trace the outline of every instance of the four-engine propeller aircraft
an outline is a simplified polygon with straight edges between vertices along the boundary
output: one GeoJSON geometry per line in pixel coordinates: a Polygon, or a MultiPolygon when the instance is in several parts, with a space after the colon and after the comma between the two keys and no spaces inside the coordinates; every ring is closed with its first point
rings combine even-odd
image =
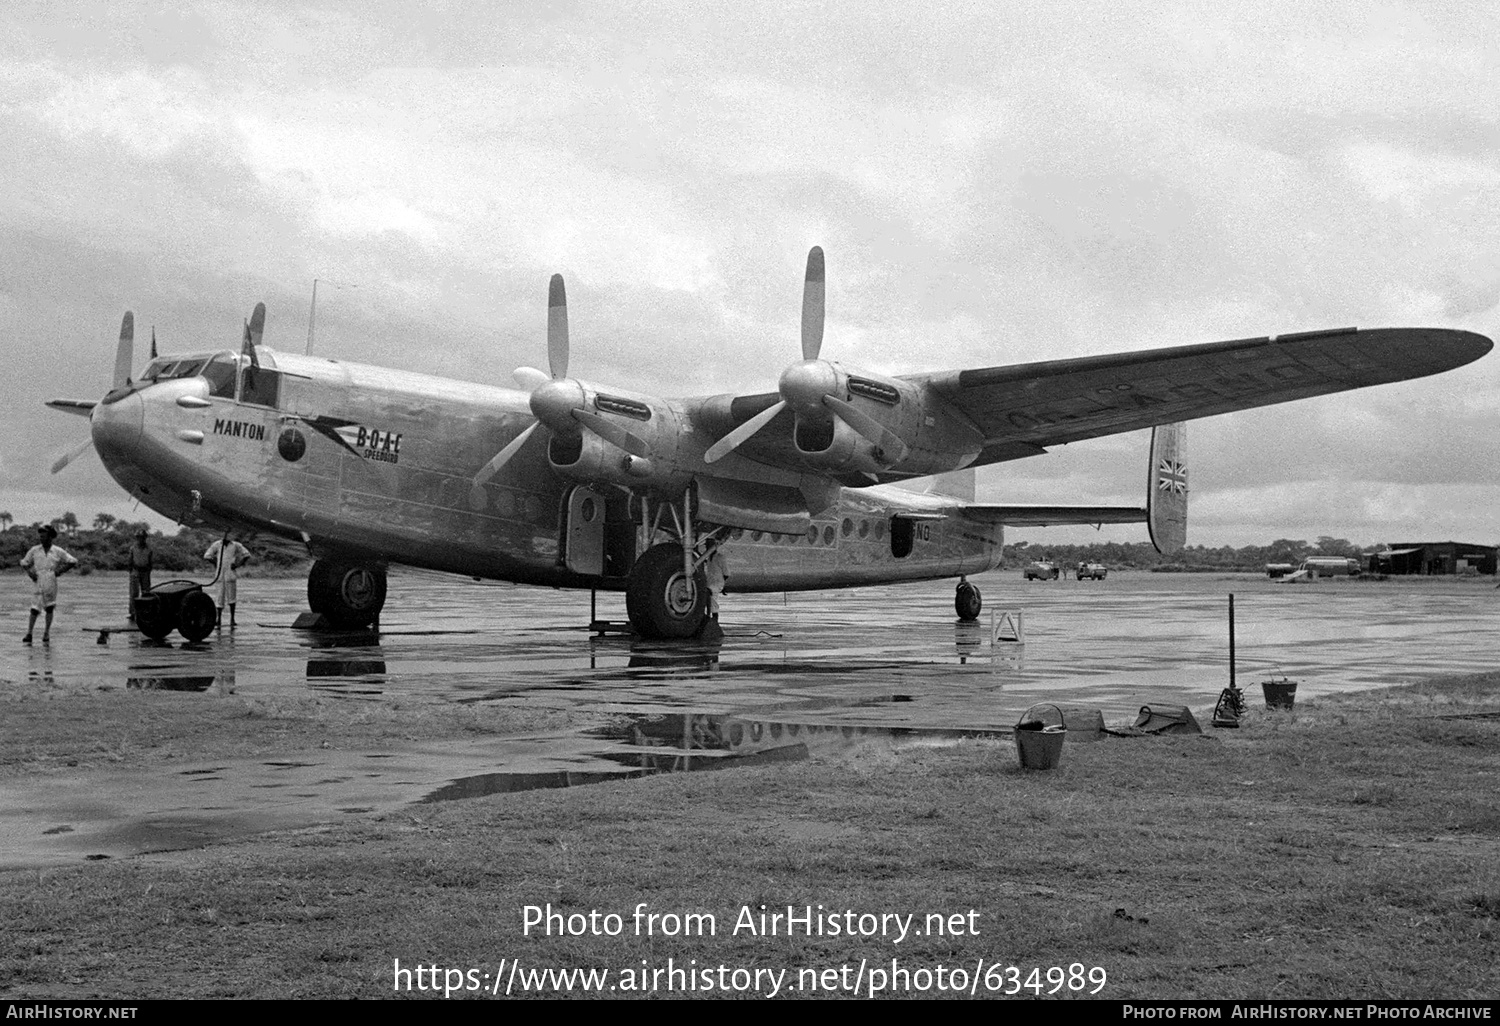
{"type": "Polygon", "coordinates": [[[55,400],[48,405],[90,417],[92,443],[115,480],[140,501],[183,524],[239,527],[301,541],[316,559],[308,580],[309,606],[335,626],[368,626],[383,608],[389,563],[538,585],[625,591],[630,621],[646,637],[691,637],[706,617],[706,543],[720,540],[733,592],[805,590],[957,576],[956,608],[963,619],[978,616],[981,596],[966,578],[1000,563],[1004,525],[1146,522],[1157,548],[1173,552],[1185,541],[1187,480],[1182,424],[1184,420],[1444,372],[1480,358],[1493,344],[1476,333],[1436,328],[1322,331],[1009,366],[886,377],[823,359],[824,261],[817,247],[807,259],[800,359],[782,371],[776,393],[671,399],[605,388],[571,377],[564,281],[554,275],[549,293],[548,370],[517,369],[520,391],[273,350],[262,345],[265,305],[257,305],[239,348],[156,358],[133,379],[133,316],[124,315],[111,390],[99,401],[55,400]],[[1154,427],[1143,507],[976,505],[968,495],[917,494],[894,483],[1039,455],[1052,445],[1154,427]]]}

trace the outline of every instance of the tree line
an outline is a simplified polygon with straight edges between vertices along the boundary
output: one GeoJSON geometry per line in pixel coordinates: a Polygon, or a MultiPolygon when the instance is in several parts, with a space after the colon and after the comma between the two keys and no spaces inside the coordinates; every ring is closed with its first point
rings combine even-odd
{"type": "MultiPolygon", "coordinates": [[[[220,533],[182,526],[174,536],[152,531],[146,521],[135,522],[101,513],[94,517],[92,529],[82,527],[74,512],[66,512],[49,522],[59,533],[58,543],[80,561],[79,573],[129,569],[129,552],[138,528],[147,528],[157,571],[200,573],[205,569],[203,554],[213,542],[221,537],[220,533]]],[[[17,525],[11,513],[0,511],[0,568],[14,568],[30,547],[37,543],[37,531],[43,524],[17,525]]],[[[253,565],[270,568],[290,568],[306,562],[306,557],[294,551],[289,552],[279,545],[250,540],[244,543],[251,550],[253,565]]]]}
{"type": "Polygon", "coordinates": [[[1186,546],[1178,553],[1168,556],[1158,553],[1149,542],[1129,543],[1115,542],[1067,545],[1021,541],[1007,544],[1005,566],[1018,567],[1034,560],[1047,560],[1065,567],[1081,562],[1100,563],[1112,569],[1126,568],[1145,569],[1161,572],[1262,571],[1268,563],[1288,563],[1297,565],[1310,556],[1353,557],[1365,562],[1364,552],[1378,548],[1374,545],[1364,549],[1346,539],[1320,535],[1316,542],[1280,538],[1266,545],[1251,545],[1238,548],[1228,547],[1186,546]]]}

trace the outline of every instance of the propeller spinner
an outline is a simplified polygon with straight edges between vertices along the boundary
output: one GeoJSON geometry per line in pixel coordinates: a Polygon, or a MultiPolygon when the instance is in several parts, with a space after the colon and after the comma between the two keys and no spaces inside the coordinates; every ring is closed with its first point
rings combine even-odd
{"type": "Polygon", "coordinates": [[[777,384],[781,400],[724,435],[705,452],[704,462],[712,464],[732,452],[773,420],[789,406],[799,418],[825,418],[830,414],[837,417],[878,449],[884,460],[892,464],[899,463],[907,457],[909,448],[895,433],[839,396],[839,373],[832,363],[820,359],[825,319],[825,263],[822,248],[815,246],[809,251],[804,286],[801,326],[802,361],[785,368],[777,384]]]}
{"type": "Polygon", "coordinates": [[[548,358],[550,374],[531,367],[518,367],[512,374],[519,385],[530,391],[530,408],[537,421],[525,429],[485,464],[473,479],[471,494],[478,499],[483,485],[496,475],[525,444],[538,427],[545,426],[557,436],[574,437],[584,428],[638,460],[646,460],[652,449],[645,439],[588,409],[588,396],[582,383],[567,376],[569,357],[569,332],[564,282],[561,274],[553,274],[549,284],[548,327],[548,358]]]}

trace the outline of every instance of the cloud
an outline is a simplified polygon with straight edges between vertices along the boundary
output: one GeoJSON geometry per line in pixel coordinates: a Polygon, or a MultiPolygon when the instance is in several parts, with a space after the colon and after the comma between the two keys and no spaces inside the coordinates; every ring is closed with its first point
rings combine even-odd
{"type": "MultiPolygon", "coordinates": [[[[11,450],[36,449],[61,427],[38,404],[61,378],[87,395],[104,387],[110,335],[127,305],[175,344],[230,340],[254,301],[268,302],[272,345],[301,348],[313,277],[359,285],[319,294],[319,352],[508,385],[512,366],[543,362],[546,281],[555,270],[567,275],[577,373],[618,388],[672,395],[764,390],[796,355],[803,259],[813,243],[829,254],[827,356],[891,373],[1003,364],[1351,324],[1447,323],[1493,334],[1500,325],[1500,206],[1493,153],[1500,72],[1485,48],[1500,20],[1484,6],[1074,4],[1065,12],[961,4],[870,6],[831,2],[800,19],[767,2],[671,5],[325,5],[309,9],[213,2],[165,10],[102,6],[86,24],[45,7],[21,10],[0,49],[1,227],[13,241],[0,328],[18,346],[0,417],[11,450]]],[[[1261,517],[1316,518],[1334,535],[1412,513],[1397,499],[1408,491],[1435,519],[1457,509],[1478,529],[1482,515],[1453,490],[1493,479],[1500,380],[1492,359],[1441,378],[1194,424],[1195,532],[1208,539],[1261,529],[1261,517]]],[[[1014,501],[1137,501],[1145,441],[1130,435],[987,471],[981,488],[1014,501]]],[[[115,492],[101,473],[71,473],[56,486],[104,504],[115,492]]],[[[0,482],[15,488],[26,472],[7,464],[0,482]]]]}

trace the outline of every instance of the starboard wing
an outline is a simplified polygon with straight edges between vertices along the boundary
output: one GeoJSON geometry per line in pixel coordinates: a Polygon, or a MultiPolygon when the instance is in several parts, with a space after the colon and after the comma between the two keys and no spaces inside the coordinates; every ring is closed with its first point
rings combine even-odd
{"type": "Polygon", "coordinates": [[[1396,328],[1365,330],[1348,328],[981,369],[906,376],[931,387],[984,434],[986,444],[974,466],[1035,454],[1049,446],[1341,391],[1427,376],[1465,365],[1491,351],[1492,341],[1473,332],[1433,328],[1396,328]]]}

